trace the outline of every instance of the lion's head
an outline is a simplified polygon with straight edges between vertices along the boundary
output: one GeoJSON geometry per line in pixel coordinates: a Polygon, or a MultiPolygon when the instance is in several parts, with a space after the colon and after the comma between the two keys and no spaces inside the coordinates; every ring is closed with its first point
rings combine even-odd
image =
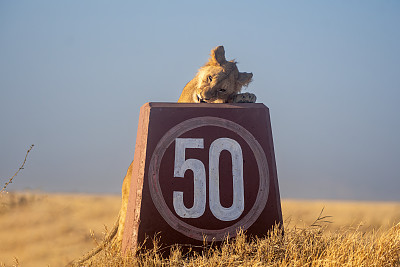
{"type": "Polygon", "coordinates": [[[208,62],[204,66],[200,68],[195,78],[184,89],[183,93],[179,102],[193,102],[198,103],[202,102],[213,103],[225,103],[230,101],[234,95],[238,94],[243,86],[247,86],[251,81],[253,73],[239,72],[235,61],[227,61],[225,57],[224,46],[219,46],[211,51],[211,55],[208,62]]]}

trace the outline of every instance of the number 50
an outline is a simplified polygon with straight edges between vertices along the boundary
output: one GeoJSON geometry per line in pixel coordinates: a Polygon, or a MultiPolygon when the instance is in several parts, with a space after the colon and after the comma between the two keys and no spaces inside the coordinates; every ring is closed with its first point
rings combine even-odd
{"type": "MultiPolygon", "coordinates": [[[[244,210],[243,162],[242,150],[238,142],[229,138],[219,138],[212,142],[209,151],[209,204],[212,214],[218,219],[222,221],[231,221],[240,217],[244,210]],[[233,191],[233,202],[231,207],[226,208],[221,205],[220,198],[219,171],[219,161],[220,155],[224,149],[231,153],[232,161],[233,191]]],[[[198,218],[204,214],[206,206],[206,173],[204,163],[197,159],[185,159],[185,149],[204,149],[204,139],[200,138],[175,138],[175,152],[174,177],[179,177],[183,178],[186,170],[192,170],[194,175],[194,199],[192,208],[188,208],[184,205],[183,198],[183,191],[173,191],[173,205],[176,213],[183,218],[198,218]]]]}

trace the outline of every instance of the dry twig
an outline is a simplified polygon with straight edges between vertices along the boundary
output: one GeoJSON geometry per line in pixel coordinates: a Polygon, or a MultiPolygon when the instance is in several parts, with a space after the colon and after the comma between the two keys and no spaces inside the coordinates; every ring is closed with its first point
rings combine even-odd
{"type": "Polygon", "coordinates": [[[34,145],[33,143],[28,150],[26,154],[23,162],[21,166],[14,175],[10,178],[8,182],[6,182],[4,186],[1,190],[0,193],[4,192],[8,185],[13,182],[14,177],[18,174],[20,170],[24,169],[24,166],[26,162],[27,158],[28,155],[31,150],[33,149],[34,145]]]}

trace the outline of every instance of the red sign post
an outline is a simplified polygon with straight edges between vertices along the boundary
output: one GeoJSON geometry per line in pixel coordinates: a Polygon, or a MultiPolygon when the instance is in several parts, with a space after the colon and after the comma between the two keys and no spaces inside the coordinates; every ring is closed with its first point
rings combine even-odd
{"type": "Polygon", "coordinates": [[[148,238],[152,238],[157,234],[162,245],[183,244],[202,245],[203,240],[220,242],[227,236],[234,237],[239,229],[245,230],[248,235],[264,236],[275,224],[283,224],[270,121],[268,108],[262,104],[218,104],[148,103],[141,107],[135,152],[131,186],[122,246],[123,250],[134,249],[148,238]]]}

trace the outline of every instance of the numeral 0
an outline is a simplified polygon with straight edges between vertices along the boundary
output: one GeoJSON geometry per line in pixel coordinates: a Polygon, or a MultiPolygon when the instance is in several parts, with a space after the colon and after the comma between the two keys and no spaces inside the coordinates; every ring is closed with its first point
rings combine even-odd
{"type": "MultiPolygon", "coordinates": [[[[243,161],[242,150],[238,142],[229,138],[219,138],[212,142],[209,151],[209,204],[212,214],[218,219],[222,221],[231,221],[240,217],[244,210],[244,196],[243,173],[243,161]],[[233,202],[231,207],[226,208],[222,206],[220,202],[219,169],[219,162],[220,154],[224,149],[231,153],[232,161],[233,193],[233,202]]],[[[185,159],[185,149],[204,149],[204,139],[200,138],[175,138],[175,152],[174,177],[179,177],[183,178],[186,170],[192,170],[194,175],[194,199],[192,208],[187,208],[183,202],[183,191],[173,191],[173,205],[176,213],[183,218],[198,218],[204,214],[206,206],[206,173],[204,163],[197,159],[185,159]]]]}

